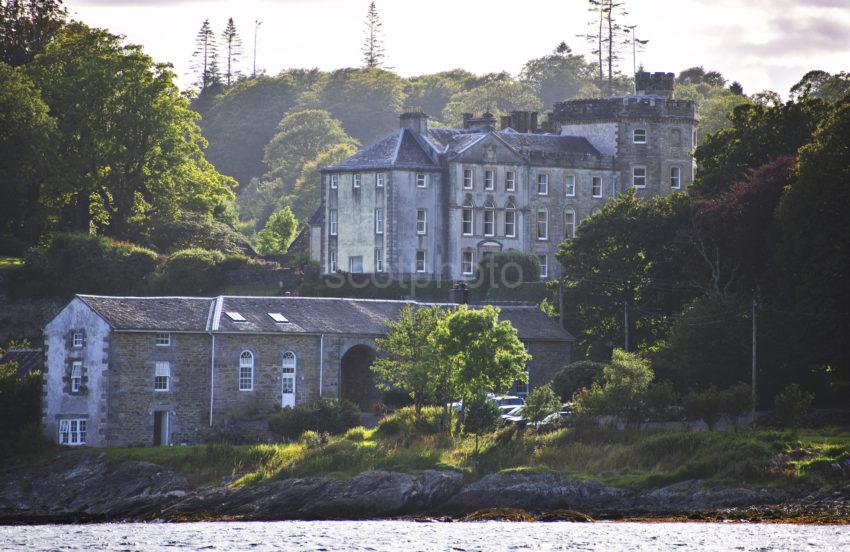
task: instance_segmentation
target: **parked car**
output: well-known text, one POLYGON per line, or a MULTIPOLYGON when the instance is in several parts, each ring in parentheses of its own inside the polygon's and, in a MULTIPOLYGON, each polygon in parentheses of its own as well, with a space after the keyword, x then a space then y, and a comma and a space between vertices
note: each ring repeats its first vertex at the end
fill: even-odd
POLYGON ((523 427, 528 423, 522 415, 523 405, 511 406, 501 415, 501 425, 520 425, 518 426, 523 427))
POLYGON ((497 396, 492 394, 488 394, 488 398, 495 401, 500 407, 505 406, 519 406, 524 405, 524 400, 522 397, 510 395, 501 396, 497 396))

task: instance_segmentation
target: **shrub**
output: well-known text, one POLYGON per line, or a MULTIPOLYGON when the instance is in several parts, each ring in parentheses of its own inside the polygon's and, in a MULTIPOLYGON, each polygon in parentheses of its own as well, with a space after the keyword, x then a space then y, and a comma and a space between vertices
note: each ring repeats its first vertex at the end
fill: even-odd
POLYGON ((603 363, 586 360, 581 360, 569 364, 560 369, 553 380, 552 385, 553 390, 556 392, 563 402, 570 401, 575 393, 581 389, 591 386, 593 382, 602 380, 605 364, 603 363))
POLYGON ((689 418, 693 420, 701 420, 705 422, 709 430, 713 430, 723 414, 724 398, 722 392, 719 391, 716 386, 711 386, 706 389, 689 393, 684 399, 684 406, 689 418))
POLYGON ((200 296, 217 294, 224 286, 224 269, 225 257, 221 252, 196 248, 179 251, 171 255, 161 267, 156 276, 155 287, 158 293, 178 295, 195 295, 200 296))
POLYGON ((264 255, 284 255, 297 235, 298 223, 292 211, 289 206, 284 206, 283 208, 275 212, 270 216, 263 229, 257 234, 256 239, 257 250, 264 255))
POLYGON ((312 430, 307 430, 302 433, 298 440, 302 444, 308 449, 317 447, 327 443, 329 440, 329 435, 326 433, 322 433, 312 430))
POLYGON ((436 434, 443 431, 442 421, 443 409, 439 407, 423 407, 418 417, 414 406, 402 408, 380 420, 378 428, 378 434, 384 437, 400 437, 406 439, 436 434))
POLYGON ((522 410, 523 417, 529 421, 535 424, 542 422, 549 416, 560 411, 561 405, 560 399, 553 389, 551 385, 545 385, 536 388, 529 393, 525 400, 525 405, 522 410))
POLYGON ((603 369, 603 382, 594 382, 590 387, 580 390, 574 397, 574 409, 577 414, 594 416, 607 415, 618 417, 630 422, 637 422, 644 418, 646 413, 645 396, 654 376, 648 361, 633 353, 615 349, 612 354, 612 363, 603 369))
POLYGON ((234 255, 245 255, 252 256, 254 252, 248 239, 229 225, 202 214, 185 212, 177 220, 159 221, 151 222, 139 237, 141 243, 149 243, 162 253, 172 253, 180 250, 196 248, 220 251, 225 254, 234 255))
POLYGON ((662 421, 670 421, 680 417, 681 411, 679 404, 678 396, 671 382, 667 381, 662 381, 658 382, 653 382, 648 388, 645 397, 645 404, 647 409, 647 413, 652 419, 662 421))
POLYGON ((776 413, 783 425, 787 427, 795 428, 799 426, 803 418, 810 408, 814 398, 813 394, 802 390, 799 385, 795 383, 790 383, 775 398, 775 405, 776 413))
POLYGON ((470 401, 466 405, 463 421, 463 431, 468 434, 475 434, 475 453, 477 457, 479 446, 479 437, 481 434, 488 433, 496 429, 499 423, 501 412, 496 402, 482 394, 475 397, 470 401))
POLYGON ((367 440, 368 431, 365 427, 361 426, 358 426, 351 428, 344 433, 344 438, 350 441, 358 442, 367 440))
POLYGON ((344 400, 326 399, 303 405, 299 405, 293 408, 284 408, 269 419, 269 427, 272 432, 286 439, 295 439, 299 437, 306 431, 310 430, 322 433, 340 434, 353 427, 359 425, 359 412, 356 406, 349 401, 344 400))
POLYGON ((751 410, 753 405, 752 396, 752 390, 751 386, 745 383, 741 382, 724 390, 721 394, 722 410, 724 414, 732 423, 737 429, 739 419, 743 416, 747 415, 751 410))
POLYGON ((0 457, 16 454, 25 454, 33 451, 41 446, 41 438, 32 443, 27 443, 27 436, 34 433, 40 434, 42 383, 41 371, 22 375, 18 375, 18 364, 14 362, 0 364, 0 457), (24 447, 20 451, 17 447, 24 447))
POLYGON ((534 254, 517 251, 504 251, 491 253, 485 256, 479 261, 477 278, 483 290, 505 287, 511 288, 523 283, 540 281, 540 263, 534 254))

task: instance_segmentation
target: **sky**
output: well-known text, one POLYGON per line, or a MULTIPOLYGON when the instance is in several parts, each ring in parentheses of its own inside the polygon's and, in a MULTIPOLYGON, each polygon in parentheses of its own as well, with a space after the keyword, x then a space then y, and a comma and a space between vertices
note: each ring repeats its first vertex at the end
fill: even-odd
MULTIPOLYGON (((637 61, 650 71, 678 72, 695 64, 719 71, 729 80, 742 82, 747 94, 770 89, 785 95, 807 70, 850 71, 850 0, 625 0, 629 13, 623 22, 636 26, 636 37, 649 41, 637 61)), ((183 88, 193 82, 188 72, 196 34, 205 18, 219 34, 229 18, 233 17, 244 43, 243 71, 251 73, 255 20, 262 21, 257 33, 257 67, 272 75, 286 68, 318 68, 324 70, 359 66, 367 0, 65 0, 72 17, 125 36, 130 43, 140 44, 156 61, 173 63, 183 88)), ((566 41, 576 53, 589 54, 590 46, 579 36, 587 31, 587 0, 375 0, 383 25, 387 56, 386 65, 405 77, 460 67, 478 73, 507 71, 516 75, 527 60, 549 54, 559 42, 566 41)), ((622 62, 622 71, 632 72, 631 50, 622 62)))

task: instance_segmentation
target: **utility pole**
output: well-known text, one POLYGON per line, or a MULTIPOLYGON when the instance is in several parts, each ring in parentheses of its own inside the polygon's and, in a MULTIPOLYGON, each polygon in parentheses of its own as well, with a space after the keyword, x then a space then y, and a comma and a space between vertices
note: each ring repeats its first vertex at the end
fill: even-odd
POLYGON ((751 424, 755 425, 755 418, 757 395, 757 322, 758 300, 758 289, 757 286, 753 293, 752 304, 752 345, 751 358, 752 362, 751 371, 751 399, 752 403, 751 410, 751 424))
MULTIPOLYGON (((633 60, 633 76, 636 75, 636 47, 638 44, 643 45, 647 44, 650 40, 642 40, 636 39, 635 28, 636 30, 637 25, 625 26, 631 34, 632 38, 633 60)), ((635 94, 637 93, 636 82, 634 88, 635 94)))
POLYGON ((257 40, 258 28, 263 22, 259 20, 255 20, 254 48, 253 55, 253 63, 252 78, 256 78, 256 70, 257 48, 257 40))
POLYGON ((624 349, 627 353, 629 350, 629 304, 631 291, 629 283, 627 289, 625 290, 624 311, 624 349))

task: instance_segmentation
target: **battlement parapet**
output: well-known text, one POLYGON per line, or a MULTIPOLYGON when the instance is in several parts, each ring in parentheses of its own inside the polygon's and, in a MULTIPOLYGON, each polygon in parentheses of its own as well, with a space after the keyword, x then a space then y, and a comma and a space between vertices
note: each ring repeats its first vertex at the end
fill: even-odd
POLYGON ((697 111, 696 103, 691 100, 675 100, 652 96, 627 96, 620 98, 573 100, 555 103, 553 111, 549 115, 549 120, 561 124, 576 122, 600 122, 634 118, 669 118, 674 117, 681 118, 696 119, 697 111))

